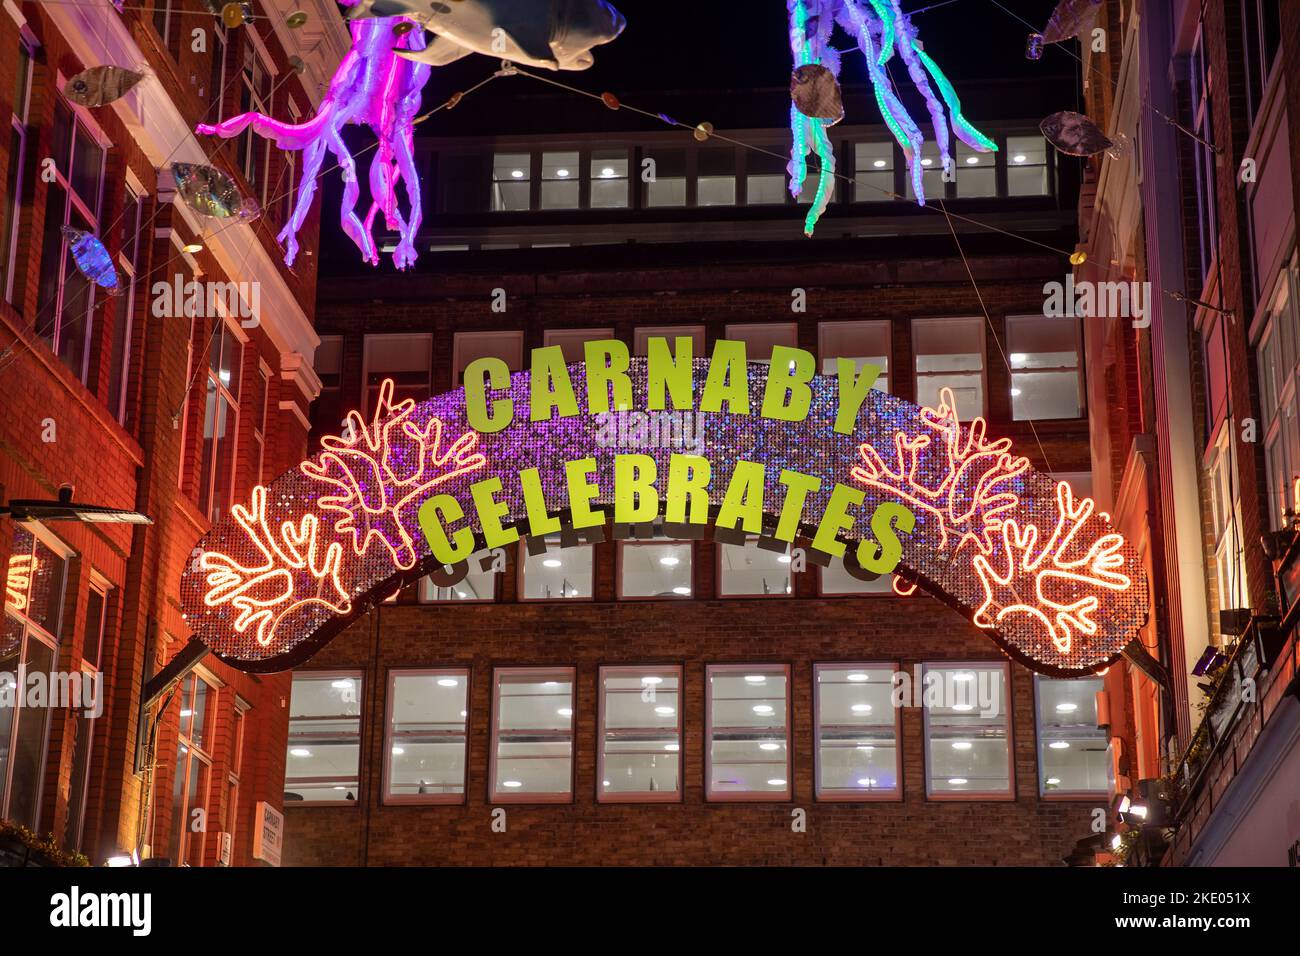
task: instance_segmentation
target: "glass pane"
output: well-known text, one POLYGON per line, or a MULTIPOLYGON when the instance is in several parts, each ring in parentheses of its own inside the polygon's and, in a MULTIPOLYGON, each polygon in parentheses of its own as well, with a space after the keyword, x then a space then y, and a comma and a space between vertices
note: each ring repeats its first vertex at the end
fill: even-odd
POLYGON ((890 324, 886 321, 867 322, 826 322, 819 325, 820 350, 823 374, 838 375, 838 358, 848 358, 854 361, 856 370, 860 372, 863 365, 872 364, 880 369, 880 374, 873 386, 877 390, 888 392, 889 353, 890 347, 890 324))
POLYGON ((894 146, 889 142, 854 143, 855 172, 854 197, 855 202, 887 201, 893 198, 894 186, 894 146))
MULTIPOLYGON (((13 615, 5 614, 0 619, 0 694, 8 695, 16 694, 18 684, 17 677, 24 631, 22 623, 13 615)), ((11 763, 10 742, 14 715, 18 711, 16 707, 5 706, 0 708, 0 805, 2 807, 11 763)))
POLYGON ((750 668, 708 666, 708 695, 709 717, 708 763, 709 794, 716 795, 748 793, 784 797, 789 795, 787 717, 787 677, 783 666, 756 665, 750 668))
POLYGON ((570 667, 552 670, 542 669, 497 670, 496 675, 495 700, 493 793, 497 796, 569 794, 572 789, 573 672, 570 667))
POLYGON ((373 410, 382 382, 386 379, 392 379, 395 386, 392 401, 397 404, 408 398, 420 403, 430 396, 431 336, 422 335, 382 335, 366 336, 364 350, 368 411, 373 410))
MULTIPOLYGON (((921 156, 922 176, 922 184, 927 200, 940 199, 945 196, 946 185, 943 180, 943 170, 938 148, 931 135, 927 132, 921 156)), ((906 197, 910 200, 916 199, 911 169, 909 165, 904 171, 906 197)))
POLYGON ((927 692, 925 711, 927 746, 927 792, 932 795, 985 794, 1004 794, 1010 790, 1010 761, 1005 698, 1005 672, 1002 666, 927 665, 923 666, 927 692))
POLYGON ((774 552, 757 547, 758 536, 749 536, 744 546, 721 544, 721 594, 725 596, 756 595, 768 595, 787 596, 792 593, 791 559, 788 554, 774 552))
POLYGON ((67 561, 24 527, 15 527, 13 545, 8 571, 5 602, 8 609, 22 615, 57 639, 60 632, 61 610, 67 561))
POLYGON ((285 794, 286 801, 320 802, 325 801, 353 801, 357 799, 359 779, 359 740, 362 681, 359 675, 340 675, 318 676, 295 674, 292 688, 285 794))
POLYGON ((627 150, 592 150, 590 162, 590 208, 626 208, 629 202, 628 195, 629 164, 627 150))
POLYGON ((210 688, 204 680, 196 677, 192 708, 193 712, 190 734, 192 744, 198 749, 209 749, 208 742, 211 736, 211 720, 214 714, 209 706, 210 688))
POLYGON ((896 793, 898 788, 898 761, 894 709, 891 702, 892 686, 892 668, 860 665, 816 665, 817 777, 817 796, 861 797, 879 793, 896 793))
MULTIPOLYGON (((87 794, 87 776, 95 720, 86 716, 84 708, 74 708, 69 713, 67 725, 73 738, 72 768, 68 796, 68 814, 64 830, 63 846, 67 849, 76 850, 80 848, 82 832, 82 822, 87 794)), ((0 762, 0 774, 4 773, 0 762)))
POLYGON ((579 173, 577 152, 543 152, 542 159, 541 209, 573 209, 579 206, 579 173))
POLYGON ((601 668, 602 718, 602 765, 601 796, 628 794, 677 794, 680 788, 680 670, 676 668, 629 668, 601 668))
POLYGON ((530 169, 531 157, 526 153, 498 153, 494 155, 491 206, 492 211, 513 211, 528 210, 530 206, 530 169))
POLYGON ((686 206, 686 158, 684 150, 656 149, 646 153, 646 159, 653 161, 650 170, 655 178, 646 184, 646 206, 651 207, 663 207, 686 206))
POLYGON ((464 669, 433 674, 393 674, 390 706, 388 795, 402 797, 463 795, 465 778, 468 673, 464 669))
POLYGON ((434 603, 453 601, 491 601, 495 599, 496 572, 482 570, 481 562, 490 552, 482 551, 474 554, 468 560, 468 573, 461 581, 449 586, 438 586, 429 575, 421 579, 419 599, 423 602, 434 603))
POLYGON ((593 593, 593 545, 583 545, 567 548, 560 548, 560 535, 546 535, 545 542, 547 550, 544 554, 533 556, 523 549, 523 579, 525 599, 553 600, 591 597, 593 593))
POLYGON ((626 597, 689 597, 692 591, 692 546, 690 542, 635 543, 624 542, 621 547, 621 596, 626 597))
POLYGON ((1036 677, 1040 782, 1043 793, 1054 792, 1073 793, 1109 791, 1111 763, 1106 732, 1097 727, 1096 695, 1103 689, 1104 682, 1099 678, 1064 680, 1036 677))
POLYGON ((989 197, 997 195, 996 178, 996 153, 975 151, 961 141, 956 141, 955 167, 957 197, 989 197))
POLYGON ((881 575, 870 581, 860 580, 849 573, 842 560, 833 559, 828 567, 820 569, 821 593, 830 595, 839 594, 893 594, 892 575, 888 574, 881 575))
POLYGON ((1007 170, 1008 194, 1013 196, 1024 195, 1046 195, 1050 193, 1048 171, 1049 153, 1044 139, 1040 136, 1008 137, 1007 148, 1007 170))
MULTIPOLYGON (((9 797, 8 819, 35 829, 43 782, 43 769, 50 708, 26 706, 18 708, 9 797)), ((19 687, 26 686, 26 675, 39 673, 49 675, 54 665, 54 650, 29 632, 24 651, 23 667, 19 672, 19 687)))
POLYGON ((86 619, 83 642, 83 656, 85 664, 95 667, 99 666, 104 625, 105 596, 99 591, 92 589, 88 592, 86 619))
POLYGON ((1031 419, 1072 419, 1081 417, 1082 411, 1079 395, 1080 383, 1078 371, 1065 371, 1012 373, 1011 388, 1013 419, 1019 421, 1031 419))
POLYGON ((75 147, 71 172, 69 180, 74 192, 90 212, 92 216, 97 216, 101 174, 103 163, 103 151, 96 141, 85 129, 78 125, 75 136, 75 147))
POLYGON ((203 866, 206 845, 208 789, 210 769, 207 763, 191 754, 190 771, 185 826, 187 831, 185 860, 192 867, 203 866), (201 814, 196 815, 195 810, 203 810, 201 814))

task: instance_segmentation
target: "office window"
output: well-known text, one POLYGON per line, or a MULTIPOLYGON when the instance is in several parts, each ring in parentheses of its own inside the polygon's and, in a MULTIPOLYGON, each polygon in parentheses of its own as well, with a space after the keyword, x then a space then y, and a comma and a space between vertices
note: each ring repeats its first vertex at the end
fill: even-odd
POLYGON ((453 340, 453 386, 464 385, 463 377, 465 369, 474 361, 486 357, 501 358, 512 372, 521 370, 523 361, 523 331, 491 331, 481 332, 455 333, 453 340))
POLYGON ((492 802, 572 802, 573 763, 574 667, 554 668, 498 668, 494 670, 493 717, 489 775, 492 802))
POLYGON ((1204 23, 1201 22, 1188 63, 1190 86, 1190 124, 1195 140, 1187 145, 1193 156, 1193 183, 1196 201, 1196 219, 1201 282, 1207 278, 1216 256, 1216 246, 1219 236, 1217 225, 1217 195, 1211 91, 1213 87, 1214 79, 1204 41, 1204 23))
POLYGON ((871 594, 888 596, 893 594, 893 574, 883 574, 870 581, 861 580, 853 576, 846 568, 842 559, 832 559, 829 566, 818 569, 820 593, 827 596, 871 594))
POLYGON ((1243 37, 1242 50, 1247 90, 1248 114, 1252 123, 1256 119, 1280 46, 1281 33, 1279 0, 1240 0, 1243 37))
POLYGON ((542 155, 541 174, 540 208, 544 210, 553 209, 576 209, 579 205, 579 194, 580 180, 579 157, 577 151, 544 151, 542 155))
MULTIPOLYGON (((26 674, 51 673, 57 658, 67 558, 67 554, 23 525, 15 525, 5 587, 4 611, 0 632, 0 684, 8 695, 26 686, 26 674)), ((50 710, 46 708, 0 706, 0 817, 35 829, 39 818, 50 710)))
POLYGON ((213 740, 217 698, 217 689, 196 673, 192 673, 182 682, 180 694, 180 725, 173 776, 171 835, 170 851, 173 865, 203 866, 205 858, 207 831, 215 827, 208 827, 213 740))
POLYGON ((23 172, 26 161, 27 127, 32 71, 32 52, 24 41, 19 40, 16 54, 16 85, 12 102, 9 159, 1 218, 3 232, 0 236, 0 292, 8 302, 13 302, 14 286, 13 282, 22 208, 21 198, 25 187, 23 172))
POLYGON ((78 270, 62 231, 66 225, 98 235, 105 151, 98 140, 61 98, 55 102, 52 136, 53 182, 49 183, 41 249, 38 307, 43 318, 37 331, 58 356, 84 384, 87 380, 96 286, 78 270))
POLYGON ((792 794, 789 743, 789 668, 785 665, 728 665, 707 665, 705 762, 706 798, 712 800, 789 800, 792 794))
POLYGON ((651 540, 626 540, 619 543, 619 596, 625 598, 675 598, 691 596, 693 584, 693 542, 655 538, 651 540))
POLYGON ((984 350, 983 319, 979 317, 914 319, 912 325, 917 401, 919 405, 938 408, 941 388, 952 389, 962 421, 967 421, 984 414, 983 378, 984 350))
POLYGON ((419 403, 429 398, 431 391, 431 356, 432 336, 427 334, 388 334, 384 335, 366 335, 364 344, 365 411, 367 415, 373 413, 382 381, 392 379, 395 385, 392 401, 396 404, 409 398, 419 403))
POLYGON ((1300 259, 1293 253, 1290 263, 1278 276, 1268 307, 1264 326, 1257 349, 1259 367, 1260 397, 1270 502, 1270 529, 1280 529, 1288 525, 1290 516, 1298 509, 1293 484, 1295 476, 1300 473, 1300 393, 1297 387, 1297 344, 1300 340, 1300 259))
POLYGON ((749 535, 744 546, 720 543, 718 547, 720 572, 719 587, 720 596, 789 596, 792 592, 791 556, 787 553, 777 553, 758 547, 758 536, 749 535))
POLYGON ((797 325, 793 323, 763 323, 759 324, 728 324, 725 328, 724 339, 744 342, 746 346, 746 358, 748 362, 760 362, 765 364, 770 362, 773 348, 776 344, 791 347, 797 346, 797 325))
POLYGON ((700 149, 697 154, 697 206, 729 206, 736 204, 735 148, 731 147, 712 147, 700 149))
MULTIPOLYGON (((65 727, 73 742, 71 772, 68 794, 68 810, 64 828, 63 844, 66 849, 80 850, 89 779, 89 767, 96 717, 87 715, 85 707, 74 707, 69 710, 65 727)), ((107 616, 107 596, 105 587, 95 582, 87 592, 87 605, 83 638, 83 659, 80 671, 83 686, 95 680, 101 655, 107 616)))
POLYGON ((526 542, 520 542, 522 589, 523 600, 590 599, 593 594, 593 569, 594 545, 582 544, 567 548, 560 548, 560 534, 545 536, 546 553, 535 556, 527 553, 526 542))
POLYGON ((891 702, 893 664, 815 664, 814 671, 814 709, 816 752, 816 795, 819 800, 860 800, 897 798, 901 795, 898 749, 898 711, 891 702))
POLYGON ((894 159, 894 146, 890 141, 875 142, 854 143, 854 202, 890 201, 895 198, 894 159))
POLYGON ((259 361, 254 385, 256 389, 253 413, 253 434, 257 481, 260 485, 264 479, 265 440, 269 400, 270 379, 268 369, 259 361))
POLYGON ((1208 471, 1212 509, 1213 552, 1216 572, 1218 605, 1220 609, 1250 608, 1251 604, 1247 582, 1247 570, 1243 532, 1240 492, 1233 435, 1233 423, 1227 421, 1221 429, 1208 471))
POLYGON ((113 325, 107 403, 110 413, 125 427, 128 423, 127 387, 130 379, 131 344, 136 297, 136 280, 140 245, 139 236, 142 227, 144 200, 128 185, 125 190, 124 207, 121 216, 121 248, 117 256, 117 267, 124 292, 116 297, 113 325))
POLYGON ((461 803, 465 796, 469 670, 463 668, 430 670, 396 670, 389 673, 387 733, 385 743, 384 795, 386 803, 461 803))
POLYGON ((746 177, 747 205, 780 205, 786 202, 787 188, 786 160, 782 157, 753 152, 746 154, 747 172, 746 177))
MULTIPOLYGON (((943 166, 937 145, 929 131, 922 131, 926 133, 921 155, 922 184, 927 202, 945 198, 946 185, 943 179, 943 166)), ((914 201, 916 197, 910 164, 904 171, 906 198, 914 201)))
POLYGON ((584 346, 586 342, 615 339, 613 328, 601 328, 599 329, 562 329, 546 330, 543 339, 543 346, 560 346, 566 363, 571 364, 585 361, 585 353, 584 346))
POLYGON ((645 183, 645 206, 650 207, 684 207, 686 203, 686 154, 684 150, 654 147, 645 151, 645 159, 652 160, 653 179, 645 183))
POLYGON ((922 673, 927 693, 924 715, 926 747, 927 793, 930 797, 955 798, 974 796, 989 798, 1012 796, 1007 682, 1009 673, 1005 664, 924 664, 922 673))
POLYGON ((324 673, 299 672, 294 674, 290 704, 287 767, 285 783, 285 801, 353 805, 359 798, 359 766, 363 676, 357 671, 324 673))
POLYGON ((838 376, 838 358, 848 358, 853 360, 858 371, 867 363, 879 367, 880 373, 872 388, 885 392, 889 390, 890 323, 886 320, 876 321, 823 322, 818 325, 819 353, 823 374, 838 376))
POLYGON ((1051 192, 1049 164, 1052 154, 1041 134, 1024 136, 1009 136, 1007 140, 1007 191, 1010 196, 1047 195, 1051 192))
POLYGON ((1078 317, 1045 317, 1041 316, 1007 316, 1007 348, 1011 371, 1012 416, 1014 420, 1075 419, 1083 415, 1083 383, 1080 358, 1082 329, 1078 317))
POLYGON ((997 197, 996 161, 997 153, 976 151, 960 140, 955 140, 955 159, 956 195, 962 198, 997 197))
POLYGON ((608 150, 595 149, 590 154, 590 208, 626 208, 629 204, 629 162, 627 149, 608 150))
POLYGON ((650 802, 679 800, 681 793, 681 668, 676 666, 620 666, 600 668, 598 779, 597 802, 650 802))
MULTIPOLYGON (((208 350, 209 363, 204 411, 200 464, 198 504, 201 510, 214 522, 224 515, 231 503, 238 429, 242 345, 226 321, 216 318, 219 327, 208 350)), ((196 328, 201 330, 202 322, 195 322, 196 328)))
POLYGON ((1102 678, 1062 680, 1035 675, 1040 795, 1106 795, 1111 788, 1109 744, 1106 731, 1098 728, 1096 696, 1103 688, 1102 678))
POLYGON ((705 327, 697 325, 639 327, 634 330, 633 356, 644 357, 648 355, 648 340, 655 337, 667 339, 670 352, 676 353, 675 339, 679 337, 688 337, 692 339, 692 358, 707 357, 705 327))
POLYGON ((419 599, 422 603, 438 603, 462 601, 492 601, 496 599, 495 588, 497 574, 495 572, 482 570, 481 560, 489 555, 490 551, 481 551, 472 555, 468 560, 468 573, 460 582, 446 586, 437 584, 432 577, 427 575, 420 580, 419 599))
POLYGON ((342 387, 343 338, 339 336, 322 335, 314 356, 314 369, 321 382, 321 393, 311 405, 310 412, 313 450, 317 446, 321 435, 338 435, 342 429, 345 412, 355 403, 349 401, 345 402, 342 387))
POLYGON ((525 211, 531 209, 531 189, 530 176, 531 158, 528 153, 494 153, 493 164, 491 199, 490 207, 492 211, 525 211))

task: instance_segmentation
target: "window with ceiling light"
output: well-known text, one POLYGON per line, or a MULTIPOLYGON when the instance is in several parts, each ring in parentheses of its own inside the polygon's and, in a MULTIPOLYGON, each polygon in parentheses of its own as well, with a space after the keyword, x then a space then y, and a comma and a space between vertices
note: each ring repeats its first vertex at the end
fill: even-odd
MULTIPOLYGON (((496 600, 496 588, 497 572, 492 569, 493 550, 482 550, 470 556, 466 575, 458 581, 450 582, 448 577, 427 575, 420 579, 418 599, 421 603, 475 602, 488 602, 496 600), (488 570, 483 570, 483 560, 489 560, 488 570)), ((449 572, 450 568, 444 568, 444 572, 449 572)))
POLYGON ((360 798, 359 775, 363 678, 360 671, 294 672, 291 695, 285 785, 285 802, 324 805, 356 806, 360 798))
POLYGON ((1041 135, 1009 136, 1007 140, 1006 157, 1007 195, 1012 196, 1026 196, 1051 195, 1052 188, 1050 160, 1053 154, 1048 148, 1046 141, 1041 135))
POLYGON ((786 542, 776 542, 782 550, 773 550, 761 544, 758 535, 747 535, 744 546, 719 542, 716 547, 718 558, 718 579, 719 595, 723 597, 789 597, 793 594, 792 559, 786 542))
POLYGON ((493 802, 566 803, 573 800, 574 667, 495 668, 493 679, 492 729, 489 766, 490 798, 493 802))
POLYGON ((579 544, 566 548, 561 547, 561 536, 557 533, 542 538, 545 550, 535 555, 529 552, 527 537, 520 541, 520 592, 522 599, 534 601, 588 599, 593 598, 594 576, 594 544, 579 544))
POLYGON ((490 207, 492 211, 528 211, 531 207, 531 156, 525 152, 499 152, 494 154, 493 160, 491 198, 490 207))
POLYGON ((705 756, 706 797, 712 801, 788 801, 792 794, 789 736, 789 666, 781 664, 712 664, 706 666, 706 711, 705 756))
POLYGON ((644 181, 644 205, 649 208, 658 207, 684 207, 687 203, 687 158, 685 150, 655 147, 644 149, 642 173, 650 177, 644 181))
POLYGON ((693 591, 693 541, 667 538, 663 533, 662 520, 654 522, 654 537, 622 540, 618 544, 618 593, 620 598, 647 599, 653 598, 678 599, 690 597, 693 591))
POLYGON ((575 209, 579 208, 580 180, 579 153, 575 151, 543 151, 541 160, 540 208, 544 210, 565 209, 575 209))
POLYGON ((828 801, 896 800, 901 798, 898 710, 892 704, 892 680, 896 664, 825 663, 814 665, 815 791, 817 799, 828 801))
POLYGON ((611 666, 599 668, 599 688, 597 794, 598 802, 673 802, 681 799, 681 690, 682 670, 680 666, 611 666))
POLYGON ((926 793, 932 799, 1013 799, 1009 702, 1009 669, 1005 663, 925 663, 922 668, 926 770, 926 793))
POLYGON ((962 421, 966 422, 985 413, 984 388, 984 318, 978 316, 954 318, 917 318, 912 321, 912 339, 916 385, 916 401, 918 405, 938 409, 941 391, 945 388, 951 389, 962 421))
POLYGON ((1084 411, 1084 383, 1081 366, 1082 326, 1079 317, 1029 315, 1006 317, 1006 341, 1011 374, 1011 404, 1013 421, 1081 418, 1084 411))
POLYGON ((1110 749, 1107 731, 1098 727, 1097 695, 1103 690, 1103 678, 1055 679, 1035 674, 1036 722, 1038 742, 1040 795, 1047 797, 1095 796, 1108 794, 1112 785, 1110 749))
POLYGON ((748 152, 743 155, 746 166, 746 203, 751 206, 770 205, 781 205, 787 201, 786 178, 786 159, 778 155, 770 155, 766 153, 748 152))
POLYGON ((391 804, 443 804, 464 802, 467 758, 467 740, 469 671, 465 668, 390 670, 387 703, 387 723, 384 747, 384 802, 391 804))
POLYGON ((994 197, 998 195, 996 162, 998 153, 980 151, 973 149, 962 141, 957 141, 954 157, 955 167, 955 193, 958 198, 977 198, 994 197))
POLYGON ((592 209, 628 208, 629 203, 629 161, 627 148, 614 149, 595 149, 591 151, 589 163, 590 193, 589 204, 592 209))
MULTIPOLYGON (((944 180, 943 162, 936 142, 929 131, 925 131, 920 162, 922 178, 922 186, 928 202, 945 198, 947 185, 944 180)), ((916 196, 911 164, 904 171, 905 193, 908 200, 915 201, 916 196)))
POLYGON ((873 202, 890 201, 896 198, 894 163, 894 144, 888 141, 874 141, 854 143, 854 202, 873 202))
POLYGON ((199 674, 192 672, 181 684, 179 692, 179 732, 172 778, 171 836, 170 853, 173 865, 204 866, 207 839, 208 819, 218 692, 215 686, 199 674))

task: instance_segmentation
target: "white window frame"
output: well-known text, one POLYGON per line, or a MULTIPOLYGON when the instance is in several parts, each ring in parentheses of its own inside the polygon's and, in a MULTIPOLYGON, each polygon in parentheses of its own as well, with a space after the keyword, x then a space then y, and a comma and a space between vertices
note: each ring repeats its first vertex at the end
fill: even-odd
POLYGON ((816 801, 838 803, 899 802, 903 800, 903 747, 901 717, 901 708, 890 706, 894 717, 893 734, 895 757, 895 787, 891 789, 865 789, 860 791, 824 790, 821 782, 822 740, 822 715, 820 675, 824 669, 842 670, 856 668, 865 670, 886 669, 891 676, 890 700, 892 705, 892 675, 898 671, 898 663, 894 661, 883 662, 845 661, 822 661, 813 663, 813 712, 814 796, 816 801))
MULTIPOLYGON (((470 752, 470 724, 469 715, 472 699, 471 670, 467 665, 423 668, 393 668, 388 671, 383 745, 382 798, 383 805, 464 805, 467 801, 470 752), (465 708, 462 712, 462 723, 459 735, 463 741, 463 758, 459 793, 442 791, 423 794, 394 794, 391 790, 391 777, 393 750, 399 739, 395 733, 393 707, 396 697, 397 679, 404 678, 454 678, 463 681, 465 708)), ((447 736, 457 736, 448 731, 447 736)), ((426 731, 425 736, 435 735, 426 731)))
POLYGON ((705 664, 705 694, 704 761, 705 797, 707 802, 789 802, 794 799, 793 780, 792 701, 792 668, 789 663, 772 662, 744 664, 705 664), (757 791, 732 792, 714 791, 712 773, 712 746, 714 733, 712 680, 713 674, 775 674, 779 671, 785 682, 783 725, 783 737, 785 749, 784 789, 769 792, 757 791))
MULTIPOLYGON (((366 675, 362 669, 339 669, 335 670, 302 670, 294 672, 293 677, 314 680, 339 680, 348 679, 356 682, 358 688, 357 703, 358 707, 357 726, 358 763, 357 767, 355 800, 305 800, 292 802, 293 807, 360 807, 363 801, 364 795, 362 768, 365 762, 367 733, 365 710, 366 675)), ((288 721, 291 729, 293 721, 292 688, 291 684, 288 721)), ((286 744, 286 758, 295 741, 291 731, 286 744)), ((286 764, 285 790, 289 789, 292 781, 299 778, 289 778, 286 764)))
POLYGON ((923 693, 925 689, 924 683, 931 668, 950 670, 965 668, 987 670, 997 669, 1001 672, 1003 707, 1001 718, 1005 726, 1005 740, 1007 751, 1008 783, 1005 790, 935 791, 932 786, 931 759, 930 751, 931 731, 930 706, 923 705, 923 728, 922 747, 927 801, 944 802, 997 802, 1016 801, 1016 757, 1013 712, 1013 692, 1009 662, 987 660, 982 661, 922 661, 923 693))
POLYGON ((488 789, 490 802, 516 804, 570 804, 575 802, 577 761, 576 732, 577 708, 577 668, 572 666, 529 666, 525 667, 494 667, 492 675, 491 718, 489 744, 488 789), (566 677, 570 687, 570 711, 568 738, 570 779, 568 792, 545 793, 517 792, 509 789, 498 790, 496 786, 498 755, 500 740, 500 691, 502 678, 522 675, 566 677))
POLYGON ((597 684, 598 705, 596 799, 598 803, 681 803, 684 799, 683 760, 683 711, 685 704, 684 669, 681 664, 648 665, 616 665, 602 666, 598 669, 597 684), (606 779, 606 695, 605 681, 607 676, 640 676, 649 671, 666 676, 670 674, 677 679, 676 695, 677 701, 674 731, 677 750, 668 751, 676 761, 677 789, 669 791, 640 790, 636 791, 606 792, 602 782, 606 779))
POLYGON ((922 404, 920 400, 922 379, 953 374, 974 374, 974 370, 967 370, 963 372, 921 372, 918 367, 918 360, 923 356, 931 353, 921 353, 916 347, 916 330, 919 324, 961 321, 979 325, 981 349, 979 353, 980 359, 981 405, 979 409, 958 409, 964 424, 968 424, 974 417, 987 417, 989 400, 988 375, 988 345, 983 316, 958 316, 931 316, 919 317, 911 319, 912 359, 912 369, 914 384, 914 397, 918 405, 922 404))

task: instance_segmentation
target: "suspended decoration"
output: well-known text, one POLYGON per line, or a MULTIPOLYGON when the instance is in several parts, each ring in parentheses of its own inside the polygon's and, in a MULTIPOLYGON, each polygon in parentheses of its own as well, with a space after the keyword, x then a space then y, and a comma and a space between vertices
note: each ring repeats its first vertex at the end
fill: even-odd
POLYGON ((253 17, 251 4, 230 2, 223 5, 221 9, 221 18, 225 27, 233 29, 251 21, 253 17))
POLYGON ((286 25, 291 29, 298 29, 306 25, 309 19, 309 15, 303 11, 294 11, 286 17, 286 25))
POLYGON ((145 78, 145 73, 113 65, 101 65, 84 70, 69 79, 64 88, 64 95, 72 103, 89 108, 96 108, 120 99, 145 78))
POLYGON ((1027 37, 1025 52, 1025 57, 1030 60, 1036 61, 1042 58, 1045 42, 1043 35, 1038 33, 1032 33, 1027 37))
POLYGON ((90 233, 68 226, 62 226, 62 237, 67 242, 75 264, 82 275, 111 294, 116 294, 120 291, 119 278, 110 255, 100 239, 90 233))
POLYGON ((404 17, 436 35, 426 46, 400 52, 401 57, 439 67, 474 52, 520 64, 556 70, 585 70, 593 64, 592 48, 614 40, 625 26, 625 19, 615 8, 601 0, 423 0, 364 0, 347 6, 347 19, 404 17))
POLYGON ((1067 41, 1079 35, 1090 27, 1094 20, 1102 0, 1060 0, 1050 16, 1042 35, 1044 42, 1053 44, 1067 41))
POLYGON ((799 88, 802 76, 826 86, 827 80, 807 67, 823 67, 834 82, 840 73, 840 55, 829 41, 836 22, 853 37, 865 59, 867 72, 883 119, 902 148, 918 204, 925 205, 922 158, 923 134, 894 90, 885 66, 896 54, 903 62, 911 82, 926 102, 944 170, 952 169, 949 131, 978 153, 996 151, 996 144, 965 120, 954 88, 932 58, 924 51, 910 18, 903 13, 897 0, 787 0, 791 46, 795 64, 792 86, 791 126, 793 137, 789 170, 791 194, 801 195, 808 175, 808 156, 814 152, 819 160, 818 186, 805 220, 805 233, 810 236, 832 196, 835 171, 834 153, 825 129, 838 120, 810 114, 801 109, 799 88))
POLYGON ((564 69, 590 66, 590 52, 579 52, 577 45, 605 42, 622 31, 623 17, 603 3, 512 4, 503 12, 483 3, 459 2, 452 7, 476 11, 475 30, 471 32, 460 19, 436 15, 426 6, 427 28, 438 34, 428 47, 422 29, 397 30, 407 19, 373 15, 376 7, 410 9, 391 0, 364 1, 349 8, 352 46, 337 69, 315 117, 301 123, 288 123, 257 112, 242 113, 216 125, 199 124, 197 133, 232 139, 250 128, 258 135, 273 140, 279 149, 304 152, 302 176, 292 214, 277 238, 285 250, 285 262, 292 266, 300 250, 296 237, 311 207, 324 157, 331 152, 342 171, 344 186, 340 215, 343 229, 369 264, 378 264, 379 255, 373 236, 374 220, 382 212, 386 229, 398 234, 391 261, 400 270, 413 265, 418 257, 415 242, 422 220, 421 188, 412 148, 413 129, 432 64, 444 64, 474 51, 502 57, 491 49, 491 33, 498 21, 516 30, 534 21, 556 37, 555 61, 564 69), (373 131, 379 143, 368 169, 369 205, 363 217, 357 213, 362 188, 356 163, 341 134, 348 123, 364 124, 373 131), (455 39, 440 33, 446 21, 467 29, 455 39), (525 10, 531 19, 521 24, 504 18, 506 13, 516 17, 525 10), (404 187, 406 209, 398 203, 398 183, 404 187), (601 33, 592 26, 598 19, 608 25, 601 33))
POLYGON ((1045 118, 1040 124, 1040 129, 1046 139, 1054 145, 1062 154, 1075 157, 1088 157, 1104 152, 1112 158, 1119 158, 1127 153, 1128 139, 1121 134, 1113 140, 1105 135, 1087 115, 1071 111, 1060 111, 1045 118))
POLYGON ((213 166, 180 162, 174 162, 171 166, 178 193, 190 208, 204 217, 223 219, 234 218, 246 222, 255 220, 262 212, 256 201, 250 197, 245 197, 230 176, 213 166))
POLYGON ((792 101, 799 112, 808 117, 826 120, 828 125, 833 125, 843 118, 844 110, 840 88, 835 76, 826 66, 811 63, 799 66, 793 71, 790 85, 792 101))

